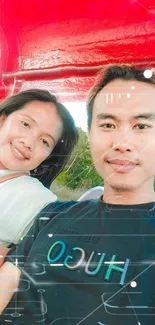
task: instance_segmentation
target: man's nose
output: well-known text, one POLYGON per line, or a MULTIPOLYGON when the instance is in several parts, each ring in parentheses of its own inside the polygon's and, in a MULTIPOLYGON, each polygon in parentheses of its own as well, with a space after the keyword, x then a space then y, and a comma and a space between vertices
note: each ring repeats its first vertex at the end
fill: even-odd
POLYGON ((131 135, 129 132, 128 134, 123 132, 118 132, 116 133, 115 134, 113 140, 113 149, 116 151, 121 151, 119 152, 123 153, 127 151, 133 151, 133 140, 131 135))

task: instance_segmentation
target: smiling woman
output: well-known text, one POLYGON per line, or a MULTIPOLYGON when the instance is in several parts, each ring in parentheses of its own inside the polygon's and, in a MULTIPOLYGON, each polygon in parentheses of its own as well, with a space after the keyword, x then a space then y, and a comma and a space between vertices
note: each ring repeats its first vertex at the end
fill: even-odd
MULTIPOLYGON (((13 244, 18 244, 21 238, 25 235, 32 224, 35 217, 41 209, 49 203, 56 200, 58 198, 47 188, 64 167, 78 139, 78 135, 72 117, 65 107, 57 101, 56 97, 51 94, 48 91, 32 89, 18 94, 8 98, 0 104, 0 186, 1 190, 0 215, 0 246, 7 247, 13 244)), ((0 251, 0 255, 4 254, 4 249, 0 251)))
POLYGON ((35 100, 24 105, 24 107, 14 112, 7 117, 4 115, 1 116, 0 121, 1 132, 0 149, 0 167, 4 169, 6 168, 10 169, 23 170, 32 170, 39 166, 43 161, 49 157, 62 134, 63 127, 63 123, 58 113, 54 104, 45 102, 43 103, 37 100, 35 100))

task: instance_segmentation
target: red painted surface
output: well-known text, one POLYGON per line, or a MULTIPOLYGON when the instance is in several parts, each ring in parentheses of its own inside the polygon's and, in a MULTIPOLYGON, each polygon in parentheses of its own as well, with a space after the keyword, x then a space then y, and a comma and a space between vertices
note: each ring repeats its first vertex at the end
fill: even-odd
POLYGON ((56 92, 59 96, 61 100, 83 100, 93 81, 94 75, 99 67, 107 63, 120 62, 134 62, 140 65, 154 65, 155 61, 155 0, 80 0, 76 2, 72 2, 69 0, 29 0, 25 1, 15 0, 1 0, 1 11, 0 30, 1 50, 0 71, 1 75, 0 86, 0 94, 1 98, 22 89, 26 89, 31 87, 46 88, 56 92))

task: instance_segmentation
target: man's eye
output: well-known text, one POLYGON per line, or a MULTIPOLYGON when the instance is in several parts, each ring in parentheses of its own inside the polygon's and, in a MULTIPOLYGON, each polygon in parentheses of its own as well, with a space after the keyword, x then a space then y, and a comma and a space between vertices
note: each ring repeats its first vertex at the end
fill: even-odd
POLYGON ((49 143, 46 141, 48 140, 42 139, 43 144, 47 146, 48 147, 49 147, 49 143))
POLYGON ((103 123, 105 124, 101 124, 100 127, 104 129, 115 128, 115 125, 110 123, 103 123))
POLYGON ((134 127, 137 128, 141 130, 146 129, 152 127, 150 125, 144 124, 139 124, 134 127))
POLYGON ((24 127, 26 127, 30 128, 30 124, 29 123, 25 121, 21 121, 21 123, 22 123, 24 127))

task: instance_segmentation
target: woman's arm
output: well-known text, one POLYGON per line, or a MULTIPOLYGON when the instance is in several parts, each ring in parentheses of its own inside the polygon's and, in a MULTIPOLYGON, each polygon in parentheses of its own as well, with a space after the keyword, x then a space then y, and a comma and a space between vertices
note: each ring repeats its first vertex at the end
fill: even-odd
POLYGON ((17 290, 19 283, 20 276, 21 272, 19 268, 13 264, 9 262, 6 262, 1 266, 0 271, 0 314, 2 313, 6 306, 7 306, 13 295, 17 290))
POLYGON ((4 261, 4 259, 10 249, 10 248, 0 246, 0 267, 3 265, 4 261))

